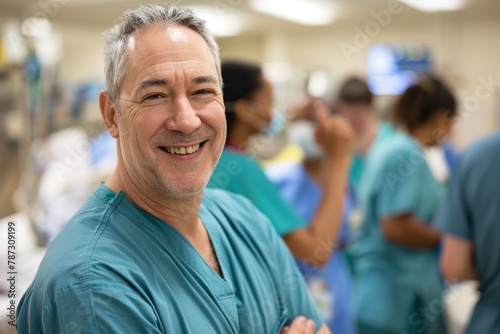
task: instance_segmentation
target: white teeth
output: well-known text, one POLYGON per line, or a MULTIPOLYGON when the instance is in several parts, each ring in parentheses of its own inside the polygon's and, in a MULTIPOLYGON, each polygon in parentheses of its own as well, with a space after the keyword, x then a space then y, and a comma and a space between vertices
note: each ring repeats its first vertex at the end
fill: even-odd
POLYGON ((170 153, 174 154, 178 154, 182 155, 186 154, 190 154, 194 153, 199 150, 200 144, 197 144, 192 146, 186 147, 165 147, 165 150, 170 153))

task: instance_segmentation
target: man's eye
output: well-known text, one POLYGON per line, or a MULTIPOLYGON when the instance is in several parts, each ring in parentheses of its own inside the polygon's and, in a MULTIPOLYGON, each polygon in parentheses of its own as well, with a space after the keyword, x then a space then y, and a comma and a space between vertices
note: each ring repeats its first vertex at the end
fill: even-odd
POLYGON ((165 97, 163 96, 165 95, 158 93, 154 94, 152 94, 145 97, 144 100, 144 101, 153 100, 161 98, 165 97))
POLYGON ((202 89, 195 91, 195 95, 201 95, 210 94, 214 94, 214 91, 209 89, 202 89))

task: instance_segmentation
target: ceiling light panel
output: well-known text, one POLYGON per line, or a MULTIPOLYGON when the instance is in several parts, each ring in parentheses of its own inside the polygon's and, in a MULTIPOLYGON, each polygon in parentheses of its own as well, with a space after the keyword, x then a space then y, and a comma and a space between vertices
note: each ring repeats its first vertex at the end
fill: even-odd
POLYGON ((259 12, 276 17, 297 23, 307 25, 326 25, 332 23, 335 18, 335 9, 331 2, 324 1, 304 0, 251 0, 250 4, 251 8, 259 12))

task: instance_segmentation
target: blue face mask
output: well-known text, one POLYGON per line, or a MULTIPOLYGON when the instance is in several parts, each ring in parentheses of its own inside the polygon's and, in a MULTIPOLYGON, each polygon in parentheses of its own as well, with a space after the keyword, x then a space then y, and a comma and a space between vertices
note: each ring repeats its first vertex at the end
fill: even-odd
POLYGON ((307 160, 317 159, 323 156, 323 150, 321 146, 316 142, 315 137, 315 130, 314 123, 309 121, 303 120, 297 120, 290 124, 288 129, 288 133, 289 141, 297 146, 301 149, 304 154, 304 158, 307 160))
POLYGON ((265 135, 270 137, 274 137, 283 131, 283 130, 285 126, 285 118, 282 112, 279 111, 275 109, 273 109, 272 116, 269 126, 265 127, 262 131, 265 135))

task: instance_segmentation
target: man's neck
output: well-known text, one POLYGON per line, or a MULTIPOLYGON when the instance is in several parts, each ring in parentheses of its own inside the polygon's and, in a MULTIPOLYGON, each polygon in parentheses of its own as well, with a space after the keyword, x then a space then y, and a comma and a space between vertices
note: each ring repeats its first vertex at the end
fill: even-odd
POLYGON ((378 135, 379 128, 379 124, 378 120, 374 120, 373 122, 369 122, 366 128, 363 132, 362 136, 358 139, 358 151, 362 156, 366 155, 375 139, 378 135))
POLYGON ((147 193, 143 190, 139 189, 127 176, 125 172, 121 172, 119 167, 108 179, 105 184, 112 190, 116 192, 121 190, 125 192, 129 201, 145 210, 156 217, 161 219, 176 229, 197 249, 199 253, 218 275, 222 275, 219 263, 208 234, 204 224, 199 216, 199 210, 202 197, 202 193, 189 197, 183 198, 169 197, 167 198, 163 195, 157 194, 153 191, 147 193))
POLYGON ((199 210, 203 194, 200 193, 190 197, 183 198, 167 197, 163 194, 159 194, 155 191, 151 189, 141 189, 130 179, 126 173, 117 168, 105 183, 113 192, 124 191, 129 201, 145 210, 154 216, 166 222, 175 228, 184 235, 196 235, 200 229, 199 210))

